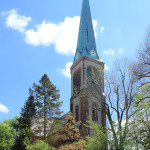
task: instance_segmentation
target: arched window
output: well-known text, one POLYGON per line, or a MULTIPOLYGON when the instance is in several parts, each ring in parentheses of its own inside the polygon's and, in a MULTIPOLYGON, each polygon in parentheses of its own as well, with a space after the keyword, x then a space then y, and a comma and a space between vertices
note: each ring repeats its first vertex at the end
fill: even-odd
POLYGON ((77 96, 75 95, 79 94, 81 85, 81 69, 79 70, 74 74, 73 79, 73 87, 74 95, 77 96))
POLYGON ((87 70, 87 77, 89 78, 91 75, 91 67, 88 67, 87 70))
POLYGON ((79 106, 78 104, 75 108, 75 120, 78 121, 79 121, 79 106))
POLYGON ((87 69, 87 79, 89 84, 91 84, 95 81, 95 77, 98 76, 98 70, 94 67, 88 66, 87 69))
POLYGON ((94 121, 98 121, 98 112, 96 103, 92 103, 92 120, 94 121))

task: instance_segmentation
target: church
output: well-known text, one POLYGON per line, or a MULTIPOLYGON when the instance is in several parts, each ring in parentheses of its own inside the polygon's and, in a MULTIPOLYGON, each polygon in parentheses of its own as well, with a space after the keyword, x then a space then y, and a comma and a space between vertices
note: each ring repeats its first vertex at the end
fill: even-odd
POLYGON ((89 0, 83 0, 82 7, 79 30, 77 46, 76 51, 73 62, 73 64, 70 69, 71 71, 71 91, 70 108, 70 112, 72 112, 76 121, 81 121, 81 125, 79 127, 80 133, 82 137, 93 134, 92 133, 92 131, 83 124, 87 124, 87 120, 88 120, 90 116, 94 122, 105 127, 106 125, 106 115, 102 105, 105 101, 104 86, 104 63, 102 59, 98 56, 96 45, 94 32, 91 14, 89 0))

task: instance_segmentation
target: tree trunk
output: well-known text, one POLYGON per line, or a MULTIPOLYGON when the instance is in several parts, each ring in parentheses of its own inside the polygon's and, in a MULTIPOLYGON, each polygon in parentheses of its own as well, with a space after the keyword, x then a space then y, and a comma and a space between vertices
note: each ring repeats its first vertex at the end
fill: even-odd
POLYGON ((44 97, 44 138, 46 141, 46 103, 45 105, 46 101, 44 97))

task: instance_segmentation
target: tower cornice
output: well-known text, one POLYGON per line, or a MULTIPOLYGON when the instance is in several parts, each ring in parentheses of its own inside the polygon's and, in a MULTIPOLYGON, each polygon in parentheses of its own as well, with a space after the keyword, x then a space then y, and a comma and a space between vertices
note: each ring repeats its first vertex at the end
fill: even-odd
POLYGON ((81 62, 85 63, 83 62, 86 60, 90 62, 92 62, 96 64, 102 65, 106 64, 101 60, 96 60, 83 56, 73 65, 72 65, 70 69, 72 70, 81 62))

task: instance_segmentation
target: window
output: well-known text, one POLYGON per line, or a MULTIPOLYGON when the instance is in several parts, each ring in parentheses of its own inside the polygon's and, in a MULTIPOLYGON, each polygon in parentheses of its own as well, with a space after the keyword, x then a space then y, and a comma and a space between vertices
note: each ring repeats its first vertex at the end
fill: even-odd
POLYGON ((71 109, 70 110, 73 114, 73 103, 71 101, 71 105, 70 107, 71 109))
POLYGON ((79 105, 77 105, 75 109, 75 120, 78 121, 79 121, 79 105))
POLYGON ((81 85, 81 70, 80 70, 76 72, 73 77, 73 87, 74 95, 77 96, 75 95, 79 94, 81 85))
POLYGON ((97 68, 90 66, 88 66, 87 69, 87 77, 91 79, 97 77, 95 76, 99 76, 99 73, 97 68))
POLYGON ((96 70, 96 68, 92 67, 88 67, 87 70, 87 80, 88 88, 92 88, 93 91, 95 88, 95 84, 96 86, 95 82, 96 70))
POLYGON ((101 116, 102 120, 101 118, 102 126, 105 127, 106 127, 106 116, 105 111, 102 107, 101 112, 101 116))
POLYGON ((92 120, 94 121, 98 121, 98 112, 96 103, 93 103, 92 106, 92 120))
POLYGON ((91 67, 88 67, 87 69, 87 73, 88 79, 91 75, 91 67))

